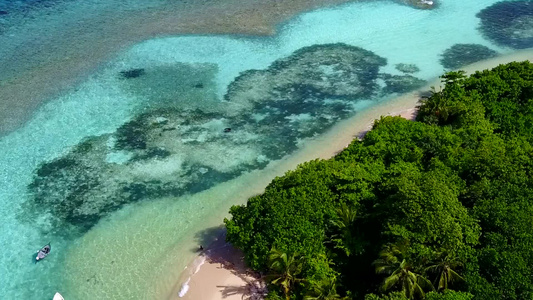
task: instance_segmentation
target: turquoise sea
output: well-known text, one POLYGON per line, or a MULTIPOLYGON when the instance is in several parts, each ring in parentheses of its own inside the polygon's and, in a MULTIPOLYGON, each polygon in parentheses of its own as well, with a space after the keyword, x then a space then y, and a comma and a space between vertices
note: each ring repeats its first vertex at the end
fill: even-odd
MULTIPOLYGON (((422 86, 446 71, 477 61, 533 47, 533 1, 462 0, 443 0, 434 3, 432 9, 422 9, 391 1, 360 1, 303 13, 280 25, 275 36, 214 35, 152 36, 137 44, 120 47, 104 61, 42 104, 23 125, 0 138, 0 255, 0 299, 50 299, 57 290, 67 299, 168 299, 184 269, 194 256, 197 245, 209 243, 220 231, 220 225, 230 206, 257 192, 284 168, 283 161, 309 145, 339 122, 422 86), (49 242, 53 245, 51 254, 42 262, 34 263, 35 252, 49 242)), ((58 40, 49 56, 72 53, 78 48, 98 47, 95 37, 106 39, 105 31, 130 15, 149 10, 154 19, 172 4, 168 1, 41 0, 23 1, 0 0, 0 95, 3 81, 16 80, 19 73, 38 68, 47 58, 40 47, 51 39, 58 40), (77 33, 76 21, 85 34, 62 45, 61 32, 77 33), (101 17, 116 16, 115 20, 107 22, 101 17)), ((54 73, 43 79, 54 84, 54 73)), ((0 108, 5 111, 16 108, 3 104, 0 108)))

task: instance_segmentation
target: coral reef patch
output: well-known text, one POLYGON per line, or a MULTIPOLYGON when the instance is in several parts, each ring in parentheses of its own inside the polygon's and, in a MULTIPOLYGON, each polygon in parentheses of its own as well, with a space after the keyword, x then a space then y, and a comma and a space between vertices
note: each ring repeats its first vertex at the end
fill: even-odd
POLYGON ((145 69, 143 68, 138 68, 136 69, 132 69, 124 71, 121 71, 120 74, 121 78, 126 79, 137 78, 145 74, 145 69))
POLYGON ((403 93, 411 91, 421 87, 425 85, 426 81, 418 78, 411 75, 397 75, 383 74, 380 77, 384 80, 385 86, 382 90, 386 93, 403 93))
POLYGON ((242 73, 229 85, 225 98, 228 102, 250 111, 252 118, 243 122, 255 122, 258 134, 269 136, 272 142, 268 151, 273 158, 279 158, 297 148, 298 143, 304 138, 312 137, 322 132, 341 119, 353 114, 357 103, 361 100, 367 100, 384 92, 378 83, 380 67, 387 65, 386 60, 370 51, 357 47, 341 43, 316 45, 301 48, 288 57, 277 60, 264 70, 249 70, 242 73))
POLYGON ((46 208, 52 215, 51 226, 56 229, 66 224, 83 231, 89 229, 102 217, 128 203, 168 196, 178 196, 186 192, 203 190, 221 181, 228 180, 250 169, 264 166, 261 155, 261 143, 253 143, 254 137, 246 133, 239 135, 227 135, 221 130, 228 122, 219 116, 199 111, 168 110, 155 110, 141 115, 125 124, 114 133, 87 139, 66 155, 50 162, 42 164, 37 171, 29 189, 33 196, 31 202, 26 203, 28 209, 35 215, 40 213, 46 208))
POLYGON ((403 92, 417 87, 426 82, 410 75, 393 75, 380 73, 380 68, 386 65, 386 59, 364 49, 344 44, 327 44, 302 48, 291 55, 273 62, 266 70, 249 70, 242 73, 229 85, 223 101, 214 102, 214 78, 217 67, 209 64, 177 64, 173 66, 147 67, 142 75, 119 82, 127 93, 144 100, 148 103, 141 112, 112 133, 87 138, 68 153, 54 160, 40 164, 28 189, 32 196, 25 204, 26 215, 34 219, 46 212, 49 220, 43 230, 82 232, 92 227, 103 217, 129 203, 201 191, 251 170, 263 168, 271 161, 292 153, 307 139, 322 133, 340 120, 354 114, 357 103, 392 93, 403 92))
POLYGON ((479 61, 495 57, 499 54, 495 51, 485 46, 477 44, 456 44, 451 47, 445 50, 441 55, 440 63, 447 69, 456 69, 469 64, 479 61))
POLYGON ((318 45, 301 48, 287 58, 276 60, 267 70, 249 70, 244 72, 231 83, 225 96, 226 101, 242 103, 277 105, 276 102, 301 102, 303 98, 321 98, 352 99, 369 98, 375 94, 378 88, 375 80, 378 76, 379 68, 387 64, 387 60, 365 49, 345 44, 339 43, 318 45))
POLYGON ((481 21, 479 30, 485 37, 499 45, 518 49, 533 48, 533 2, 529 1, 503 1, 494 4, 480 11, 477 16, 481 21))
POLYGON ((395 65, 395 68, 399 71, 403 73, 408 74, 416 73, 420 71, 419 67, 414 64, 410 64, 400 63, 395 65))

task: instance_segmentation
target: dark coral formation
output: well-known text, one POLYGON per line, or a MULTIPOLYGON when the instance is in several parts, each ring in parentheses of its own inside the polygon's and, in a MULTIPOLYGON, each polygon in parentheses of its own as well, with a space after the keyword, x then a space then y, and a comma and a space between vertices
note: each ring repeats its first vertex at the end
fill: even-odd
POLYGON ((445 50, 441 55, 440 61, 443 66, 448 69, 456 69, 469 64, 486 59, 498 56, 498 52, 495 51, 485 46, 477 44, 456 44, 451 47, 445 50))
POLYGON ((518 49, 523 49, 533 47, 533 2, 529 1, 507 1, 496 3, 480 11, 477 15, 481 20, 481 24, 479 29, 485 37, 502 46, 506 46, 518 49))
POLYGON ((126 123, 117 129, 116 135, 116 139, 115 147, 120 150, 133 150, 140 149, 138 150, 146 149, 146 134, 143 128, 142 124, 140 120, 135 119, 126 123))
POLYGON ((227 123, 221 116, 195 111, 186 111, 167 109, 146 113, 125 124, 113 134, 90 138, 86 140, 65 156, 41 165, 37 171, 33 183, 28 187, 33 195, 32 201, 26 204, 28 209, 37 215, 45 208, 53 214, 52 227, 61 227, 67 225, 83 231, 89 229, 102 217, 128 203, 167 196, 177 196, 187 192, 204 190, 215 184, 235 177, 248 170, 263 167, 267 161, 261 161, 261 143, 248 140, 241 141, 242 136, 229 136, 221 130, 227 123))
POLYGON ((225 98, 229 101, 243 101, 258 103, 285 101, 299 101, 303 98, 310 97, 333 98, 369 98, 375 93, 378 87, 375 81, 379 72, 380 67, 386 65, 386 60, 365 49, 340 43, 334 44, 317 45, 301 48, 290 56, 276 61, 267 70, 251 70, 244 72, 230 84, 225 98))
POLYGON ((120 72, 121 78, 127 79, 136 78, 137 78, 145 74, 145 69, 143 68, 137 68, 135 69, 134 69, 123 71, 120 72))
POLYGON ((338 43, 311 46, 300 49, 288 57, 275 61, 267 70, 249 70, 240 74, 229 86, 225 99, 230 102, 249 108, 252 113, 261 118, 251 118, 247 122, 254 122, 259 134, 270 136, 271 142, 268 152, 275 158, 288 154, 297 148, 298 141, 304 138, 312 137, 322 132, 341 119, 353 114, 355 104, 362 99, 368 99, 382 92, 377 82, 380 67, 386 66, 386 59, 364 49, 346 44, 338 43))
POLYGON ((415 77, 411 75, 396 75, 384 74, 380 76, 385 82, 386 86, 382 89, 386 93, 403 93, 411 91, 419 88, 426 84, 426 81, 415 77))
POLYGON ((399 71, 403 73, 408 74, 416 73, 420 71, 419 67, 414 64, 410 64, 400 63, 395 65, 395 68, 399 71))
POLYGON ((87 230, 103 217, 128 203, 201 191, 253 169, 263 168, 271 161, 294 152, 306 138, 311 138, 325 131, 338 121, 354 114, 356 104, 361 100, 417 88, 423 81, 410 75, 397 76, 379 73, 379 69, 386 64, 386 60, 367 50, 344 44, 328 44, 302 48, 289 57, 278 60, 265 70, 250 70, 242 73, 229 85, 225 100, 217 106, 211 104, 215 68, 211 65, 185 65, 154 67, 139 80, 123 82, 125 90, 146 100, 150 105, 140 114, 124 124, 113 133, 87 139, 66 155, 40 166, 29 189, 33 196, 26 204, 26 208, 38 216, 44 210, 50 212, 52 229, 75 228, 81 231, 87 230), (205 88, 199 86, 199 77, 206 83, 205 88), (210 111, 201 103, 210 103, 210 111), (386 84, 382 87, 378 84, 380 80, 386 84))

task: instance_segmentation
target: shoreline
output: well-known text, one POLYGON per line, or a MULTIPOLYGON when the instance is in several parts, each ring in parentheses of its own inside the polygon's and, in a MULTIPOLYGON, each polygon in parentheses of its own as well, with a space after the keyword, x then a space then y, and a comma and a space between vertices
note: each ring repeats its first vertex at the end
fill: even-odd
MULTIPOLYGON (((192 262, 184 268, 178 281, 174 285, 171 292, 165 300, 194 300, 198 299, 213 300, 240 300, 244 299, 255 300, 261 300, 266 292, 266 287, 260 276, 246 267, 242 252, 225 241, 226 231, 225 227, 204 250, 194 258, 192 262)), ((330 137, 334 139, 334 144, 338 146, 345 144, 337 152, 333 148, 339 147, 328 147, 330 151, 321 152, 320 159, 328 159, 336 155, 350 144, 353 139, 362 137, 372 128, 373 120, 357 131, 347 143, 345 139, 346 132, 338 134, 330 132, 330 137)), ((409 120, 414 120, 416 116, 416 107, 409 107, 391 111, 385 115, 404 117, 409 120)), ((409 99, 420 99, 420 92, 413 92, 409 99)), ((354 117, 344 121, 348 126, 354 117)), ((325 143, 327 139, 319 139, 325 143)), ((318 141, 312 140, 313 145, 318 141)), ((294 169, 298 164, 288 170, 294 169)))
MULTIPOLYGON (((188 300, 199 299, 212 300, 263 299, 261 298, 252 298, 250 287, 262 288, 259 278, 248 275, 249 271, 243 264, 242 252, 224 242, 225 232, 217 236, 205 251, 212 251, 217 257, 238 267, 232 268, 218 260, 211 260, 207 259, 201 264, 195 267, 195 273, 187 273, 192 264, 184 269, 179 279, 166 299, 171 300, 183 299, 188 300), (182 297, 178 296, 185 283, 188 287, 182 297), (234 291, 230 296, 227 292, 228 290, 234 291), (223 244, 225 251, 220 251, 223 244)), ((293 169, 299 164, 314 159, 328 159, 336 155, 350 144, 354 138, 361 138, 372 128, 374 121, 382 116, 400 116, 413 121, 416 116, 416 107, 423 96, 433 88, 440 90, 443 86, 439 78, 431 81, 422 88, 368 108, 346 120, 342 121, 320 137, 310 142, 302 149, 281 163, 289 170, 293 169)), ((514 61, 533 61, 533 50, 529 49, 475 63, 461 68, 467 75, 514 61)), ((246 199, 236 199, 233 204, 246 203, 246 199)), ((202 257, 198 255, 193 262, 202 257)), ((263 185, 262 190, 267 186, 263 185)))
POLYGON ((263 299, 257 296, 265 296, 267 290, 261 275, 250 270, 246 266, 243 257, 243 253, 225 241, 225 229, 209 247, 202 251, 192 265, 185 270, 194 269, 191 275, 184 284, 179 287, 179 291, 168 298, 168 300, 177 299, 219 299, 215 296, 219 293, 224 300, 263 299), (204 286, 206 280, 212 284, 208 287, 204 286), (194 293, 188 293, 192 289, 194 293))

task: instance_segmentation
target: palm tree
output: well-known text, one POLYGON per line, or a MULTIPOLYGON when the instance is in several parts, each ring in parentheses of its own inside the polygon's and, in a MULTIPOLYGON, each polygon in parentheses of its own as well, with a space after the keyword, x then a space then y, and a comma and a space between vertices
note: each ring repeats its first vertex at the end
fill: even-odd
POLYGON ((337 213, 338 219, 334 220, 330 222, 341 230, 348 230, 352 224, 353 224, 356 218, 356 210, 350 206, 349 207, 346 203, 342 203, 340 207, 340 208, 337 209, 337 213))
POLYGON ((424 289, 427 288, 434 290, 431 282, 424 277, 413 272, 412 267, 405 258, 406 246, 388 245, 380 254, 380 258, 374 262, 376 273, 390 275, 385 278, 381 288, 384 292, 396 287, 400 287, 405 296, 410 299, 414 299, 416 297, 423 298, 425 295, 424 289))
POLYGON ((362 247, 358 242, 357 244, 356 238, 352 233, 352 227, 356 219, 356 210, 352 207, 348 205, 344 203, 337 210, 337 218, 329 221, 341 232, 332 236, 332 240, 335 244, 335 248, 342 249, 349 257, 352 253, 352 247, 358 252, 362 252, 362 247), (361 249, 355 249, 360 247, 361 249))
POLYGON ((450 84, 463 81, 466 77, 466 72, 462 70, 458 70, 460 71, 451 71, 439 77, 441 78, 441 82, 443 82, 449 85, 450 84))
POLYGON ((325 279, 317 283, 313 283, 310 290, 309 294, 304 297, 304 300, 339 300, 344 299, 338 295, 336 291, 336 277, 325 279))
POLYGON ((426 115, 425 120, 433 124, 446 124, 451 114, 451 108, 450 101, 444 94, 433 91, 431 97, 423 99, 418 107, 422 111, 422 115, 426 115))
POLYGON ((425 272, 428 273, 437 275, 434 283, 434 287, 438 290, 444 290, 448 289, 448 285, 455 281, 464 281, 464 278, 459 275, 454 269, 462 266, 462 264, 457 258, 450 256, 447 252, 442 252, 437 254, 437 258, 430 266, 426 267, 425 272))
POLYGON ((293 252, 290 256, 286 253, 272 248, 268 257, 268 264, 270 272, 267 276, 267 278, 272 284, 281 286, 287 300, 290 300, 290 291, 295 282, 303 281, 295 277, 302 272, 303 266, 303 257, 293 252))

